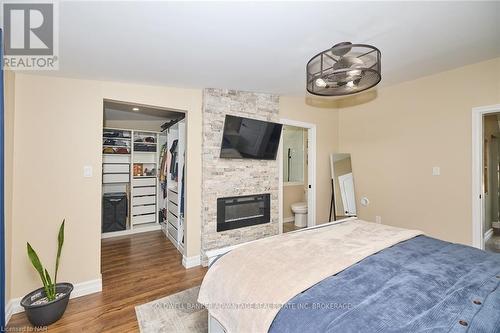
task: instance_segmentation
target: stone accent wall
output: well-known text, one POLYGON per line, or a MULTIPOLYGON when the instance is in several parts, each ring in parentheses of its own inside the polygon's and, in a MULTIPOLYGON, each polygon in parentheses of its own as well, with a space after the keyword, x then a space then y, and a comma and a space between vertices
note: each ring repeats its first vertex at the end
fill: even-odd
POLYGON ((279 121, 279 97, 275 95, 237 91, 224 89, 205 89, 203 95, 203 140, 202 173, 202 213, 201 246, 203 262, 206 265, 205 251, 224 247, 278 234, 278 217, 279 164, 277 160, 227 159, 219 158, 225 117, 226 114, 274 122, 279 121), (271 193, 271 223, 258 225, 220 232, 216 232, 217 216, 217 198, 232 196, 271 193))

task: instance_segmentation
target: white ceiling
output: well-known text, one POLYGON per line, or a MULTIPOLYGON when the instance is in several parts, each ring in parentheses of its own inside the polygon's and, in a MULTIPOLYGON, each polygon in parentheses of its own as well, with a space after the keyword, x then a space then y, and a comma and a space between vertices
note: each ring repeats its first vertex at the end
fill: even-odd
POLYGON ((215 87, 289 94, 305 94, 305 64, 314 54, 342 41, 373 44, 382 51, 382 84, 388 85, 500 56, 500 2, 257 2, 89 2, 70 2, 60 2, 60 71, 54 75, 93 79, 132 82, 194 88, 215 87))

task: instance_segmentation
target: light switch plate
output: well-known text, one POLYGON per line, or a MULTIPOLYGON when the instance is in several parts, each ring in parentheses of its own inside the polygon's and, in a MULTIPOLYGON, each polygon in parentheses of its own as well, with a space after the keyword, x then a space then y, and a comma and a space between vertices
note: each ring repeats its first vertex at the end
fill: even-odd
POLYGON ((83 169, 83 176, 87 178, 88 178, 92 177, 93 173, 93 171, 92 166, 84 166, 83 169))
POLYGON ((440 174, 440 167, 438 166, 436 166, 432 168, 432 175, 435 176, 439 176, 440 174))

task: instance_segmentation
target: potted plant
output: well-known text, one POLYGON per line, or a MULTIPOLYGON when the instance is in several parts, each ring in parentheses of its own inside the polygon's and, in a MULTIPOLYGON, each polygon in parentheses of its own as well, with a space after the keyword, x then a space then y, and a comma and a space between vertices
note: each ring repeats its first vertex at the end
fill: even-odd
POLYGON ((69 283, 57 283, 57 277, 61 252, 64 241, 64 228, 65 222, 64 219, 59 229, 57 243, 58 241, 58 247, 55 267, 54 278, 52 279, 46 268, 44 268, 36 252, 28 242, 27 245, 27 253, 30 260, 40 277, 43 287, 36 290, 28 294, 21 300, 21 304, 24 308, 30 322, 35 326, 46 326, 55 322, 61 318, 65 311, 69 300, 70 295, 73 289, 73 285, 69 283))

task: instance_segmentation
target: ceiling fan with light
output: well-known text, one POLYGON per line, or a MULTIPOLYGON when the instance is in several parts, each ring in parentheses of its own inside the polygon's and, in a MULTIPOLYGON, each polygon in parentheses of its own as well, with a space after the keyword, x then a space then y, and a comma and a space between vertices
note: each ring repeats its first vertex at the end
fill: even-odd
POLYGON ((307 91, 312 94, 322 96, 340 96, 354 94, 368 89, 378 84, 381 80, 381 66, 380 62, 381 54, 380 50, 373 46, 364 44, 353 44, 350 42, 343 42, 335 45, 331 48, 319 53, 309 60, 306 67, 307 75, 307 91))

